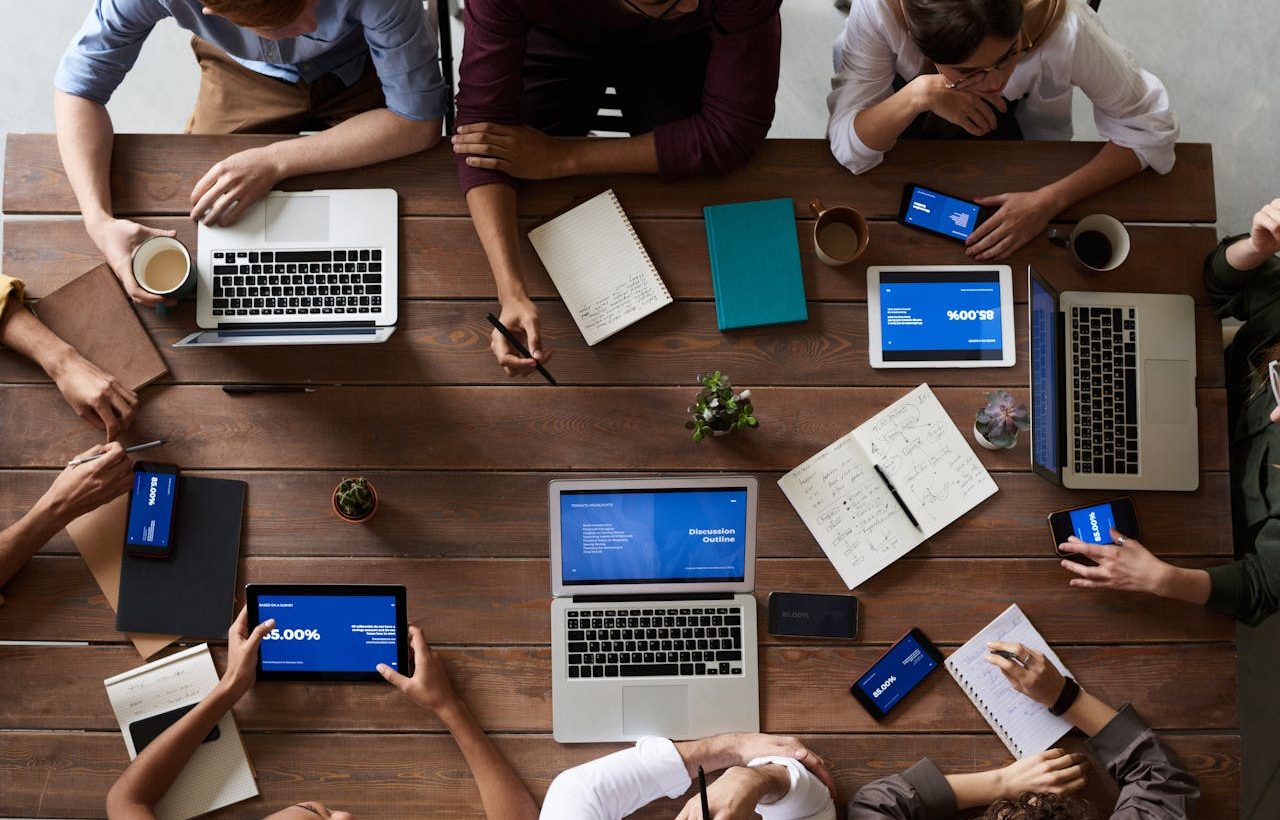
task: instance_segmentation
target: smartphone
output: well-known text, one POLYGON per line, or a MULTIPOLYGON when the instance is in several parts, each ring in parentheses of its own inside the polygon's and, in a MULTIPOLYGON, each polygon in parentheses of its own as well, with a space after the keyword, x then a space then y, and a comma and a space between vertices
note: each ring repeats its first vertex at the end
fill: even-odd
POLYGON ((771 635, 786 636, 852 639, 856 637, 858 625, 858 601, 856 597, 848 595, 814 594, 783 592, 771 592, 768 599, 768 629, 771 635))
MULTIPOLYGON (((170 711, 135 721, 130 724, 130 732, 134 745, 135 754, 140 754, 148 745, 189 712, 198 704, 191 704, 170 711)), ((220 728, 216 724, 201 743, 208 743, 220 738, 220 728)))
POLYGON ((981 223, 989 217, 992 211, 971 201, 951 196, 918 184, 909 183, 904 186, 897 220, 900 224, 959 241, 964 242, 981 223))
POLYGON ((126 532, 126 552, 131 556, 151 558, 169 557, 172 547, 173 526, 176 516, 179 469, 176 465, 151 462, 137 462, 134 468, 134 481, 129 503, 129 511, 126 532))
POLYGON ((882 719, 931 673, 942 664, 943 658, 939 651, 918 628, 913 628, 874 662, 869 670, 850 685, 850 694, 877 720, 882 719))
POLYGON ((1055 552, 1061 557, 1087 565, 1095 565, 1094 561, 1081 554, 1061 551, 1060 546, 1071 535, 1089 544, 1113 544, 1110 531, 1113 527, 1128 538, 1141 539, 1141 533, 1131 498, 1121 497, 1097 504, 1088 505, 1055 512, 1048 516, 1055 552))

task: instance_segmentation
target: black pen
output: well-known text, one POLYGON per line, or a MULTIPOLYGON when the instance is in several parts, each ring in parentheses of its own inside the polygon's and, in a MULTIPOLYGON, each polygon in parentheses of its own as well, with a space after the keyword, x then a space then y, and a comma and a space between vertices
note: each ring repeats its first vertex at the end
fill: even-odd
POLYGON ((1004 658, 1018 665, 1019 667, 1026 668, 1026 664, 1014 653, 1006 650, 992 649, 991 653, 1004 658))
MULTIPOLYGON (((510 331, 491 313, 487 313, 486 318, 514 348, 518 354, 527 359, 533 359, 532 355, 510 331)), ((556 381, 540 362, 535 361, 536 370, 551 384, 556 385, 556 381)))
POLYGON ((222 387, 223 392, 229 395, 242 395, 262 393, 315 393, 315 388, 302 385, 268 384, 229 384, 222 387))
POLYGON ((705 773, 701 764, 698 769, 699 784, 701 801, 702 816, 703 820, 710 820, 710 810, 708 800, 705 773))
POLYGON ((893 485, 878 464, 873 465, 875 471, 879 476, 907 517, 912 525, 918 530, 922 530, 917 520, 911 512, 893 485))

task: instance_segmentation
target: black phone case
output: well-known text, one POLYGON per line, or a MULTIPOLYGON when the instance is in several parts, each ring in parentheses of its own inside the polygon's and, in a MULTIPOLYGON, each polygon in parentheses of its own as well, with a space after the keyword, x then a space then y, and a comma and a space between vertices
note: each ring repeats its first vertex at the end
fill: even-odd
MULTIPOLYGON (((129 723, 129 730, 134 746, 135 754, 139 754, 152 742, 171 726, 193 709, 198 704, 190 704, 170 711, 129 723)), ((220 737, 220 729, 216 724, 201 743, 207 743, 216 740, 220 737)))

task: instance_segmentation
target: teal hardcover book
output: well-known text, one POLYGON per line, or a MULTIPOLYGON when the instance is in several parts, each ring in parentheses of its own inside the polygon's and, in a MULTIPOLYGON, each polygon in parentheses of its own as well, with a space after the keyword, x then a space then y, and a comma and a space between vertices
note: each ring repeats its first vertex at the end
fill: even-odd
POLYGON ((788 198, 703 207, 719 330, 723 331, 806 320, 807 312, 793 201, 788 198))

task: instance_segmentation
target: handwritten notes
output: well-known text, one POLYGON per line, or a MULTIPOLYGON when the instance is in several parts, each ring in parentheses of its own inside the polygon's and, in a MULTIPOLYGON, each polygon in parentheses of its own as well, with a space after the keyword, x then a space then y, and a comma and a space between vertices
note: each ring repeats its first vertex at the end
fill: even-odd
POLYGON ((667 289, 611 188, 565 213, 529 231, 529 239, 588 344, 593 345, 673 301, 667 289))
POLYGON ((998 489, 926 383, 922 385, 781 478, 778 484, 850 589, 855 588, 994 493, 998 489), (921 526, 914 527, 874 468, 878 464, 921 526))

